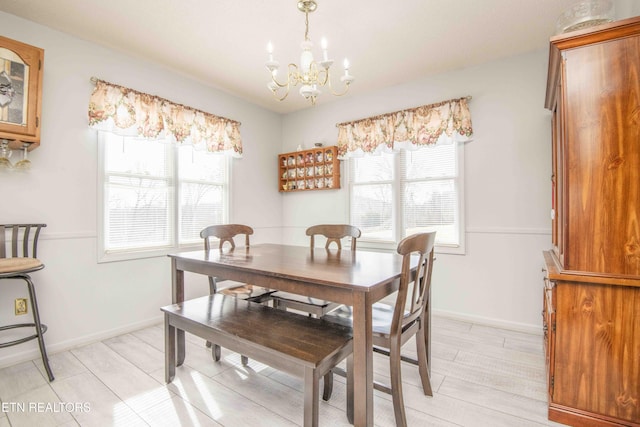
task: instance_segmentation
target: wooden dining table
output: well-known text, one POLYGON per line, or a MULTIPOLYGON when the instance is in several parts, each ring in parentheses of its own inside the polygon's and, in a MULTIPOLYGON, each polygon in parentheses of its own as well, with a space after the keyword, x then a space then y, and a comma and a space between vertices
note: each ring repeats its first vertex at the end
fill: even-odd
MULTIPOLYGON (((227 249, 203 250, 170 254, 172 269, 172 303, 184 302, 184 271, 216 277, 220 280, 228 279, 340 303, 352 307, 353 321, 354 396, 354 426, 373 426, 373 373, 372 304, 398 289, 402 260, 401 256, 392 252, 355 251, 283 245, 277 244, 259 244, 246 247, 227 249)), ((181 365, 185 358, 185 342, 184 331, 177 330, 176 365, 181 365)))

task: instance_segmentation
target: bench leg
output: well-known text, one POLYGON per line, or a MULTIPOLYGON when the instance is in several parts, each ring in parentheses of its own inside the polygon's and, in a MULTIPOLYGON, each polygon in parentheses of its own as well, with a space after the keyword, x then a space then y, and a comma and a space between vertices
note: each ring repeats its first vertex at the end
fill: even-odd
POLYGON ((323 394, 322 399, 327 402, 330 398, 332 394, 333 388, 333 371, 329 371, 328 373, 324 375, 323 388, 323 394))
POLYGON ((212 349, 212 354, 213 360, 217 362, 220 361, 221 357, 221 348, 219 345, 208 342, 209 343, 212 349))
POLYGON ((319 418, 319 378, 316 376, 314 368, 305 367, 304 386, 304 421, 303 425, 306 427, 317 427, 319 418))
POLYGON ((176 361, 177 366, 181 366, 183 363, 185 359, 185 332, 182 330, 177 329, 179 330, 176 331, 178 347, 177 348, 177 363, 176 361))
POLYGON ((165 381, 167 384, 171 382, 175 376, 176 360, 176 332, 175 327, 171 326, 169 320, 169 315, 165 313, 164 329, 165 337, 165 381))

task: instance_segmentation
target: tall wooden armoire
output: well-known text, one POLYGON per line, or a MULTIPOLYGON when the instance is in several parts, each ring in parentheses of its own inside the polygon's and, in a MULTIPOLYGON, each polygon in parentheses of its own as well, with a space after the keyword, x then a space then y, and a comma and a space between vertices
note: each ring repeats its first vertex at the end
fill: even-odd
POLYGON ((553 37, 550 46, 546 106, 552 113, 552 249, 544 253, 544 297, 543 322, 548 373, 549 419, 573 426, 640 426, 640 16, 553 37))

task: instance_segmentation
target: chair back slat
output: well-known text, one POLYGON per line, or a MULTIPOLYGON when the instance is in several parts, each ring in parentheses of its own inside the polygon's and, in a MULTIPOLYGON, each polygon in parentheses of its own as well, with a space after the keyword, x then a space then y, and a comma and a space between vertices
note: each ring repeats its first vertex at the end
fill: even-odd
POLYGON ((0 258, 6 258, 6 239, 5 235, 6 231, 5 225, 0 225, 0 258))
POLYGON ((18 256, 17 251, 18 253, 18 242, 19 226, 14 224, 11 228, 11 257, 16 257, 18 256))
POLYGON ((390 332, 392 336, 399 336, 403 330, 422 316, 426 309, 430 292, 432 269, 434 256, 435 232, 415 234, 404 239, 398 245, 397 252, 403 256, 402 269, 399 288, 390 332), (417 271, 412 276, 411 269, 411 256, 419 255, 417 271))
POLYGON ((37 258, 37 254, 38 242, 41 229, 47 224, 0 224, 0 258, 10 258, 22 257, 29 258, 37 258), (32 229, 36 229, 32 238, 32 229))
POLYGON ((355 252, 356 246, 356 239, 361 236, 361 230, 357 227, 345 224, 322 224, 309 227, 306 231, 306 233, 310 238, 310 247, 312 250, 315 246, 315 235, 321 235, 327 238, 325 248, 328 249, 331 243, 335 243, 340 251, 342 247, 341 243, 341 239, 345 237, 351 237, 351 250, 355 252))
POLYGON ((249 235, 252 235, 254 231, 251 227, 239 224, 224 224, 222 225, 215 225, 209 226, 202 230, 199 236, 204 239, 205 250, 210 250, 210 243, 209 238, 214 237, 219 239, 219 249, 222 249, 225 243, 229 243, 233 250, 235 247, 234 237, 239 234, 245 234, 245 246, 249 247, 250 245, 249 235))

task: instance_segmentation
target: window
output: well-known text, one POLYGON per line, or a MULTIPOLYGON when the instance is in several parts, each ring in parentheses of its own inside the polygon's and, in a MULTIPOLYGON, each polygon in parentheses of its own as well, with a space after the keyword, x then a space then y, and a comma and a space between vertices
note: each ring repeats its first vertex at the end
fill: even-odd
POLYGON ((98 195, 99 217, 99 261, 110 261, 163 255, 181 247, 201 244, 200 230, 208 225, 225 223, 228 217, 228 194, 229 158, 223 154, 214 154, 194 150, 189 146, 116 135, 112 133, 100 131, 98 135, 100 152, 99 161, 100 174, 98 195))
POLYGON ((463 143, 449 143, 426 146, 414 151, 401 150, 396 153, 383 153, 378 156, 368 156, 349 159, 350 217, 351 223, 359 227, 362 232, 361 241, 367 246, 386 248, 393 248, 403 238, 414 233, 436 230, 436 244, 439 252, 464 253, 463 182, 463 143))

